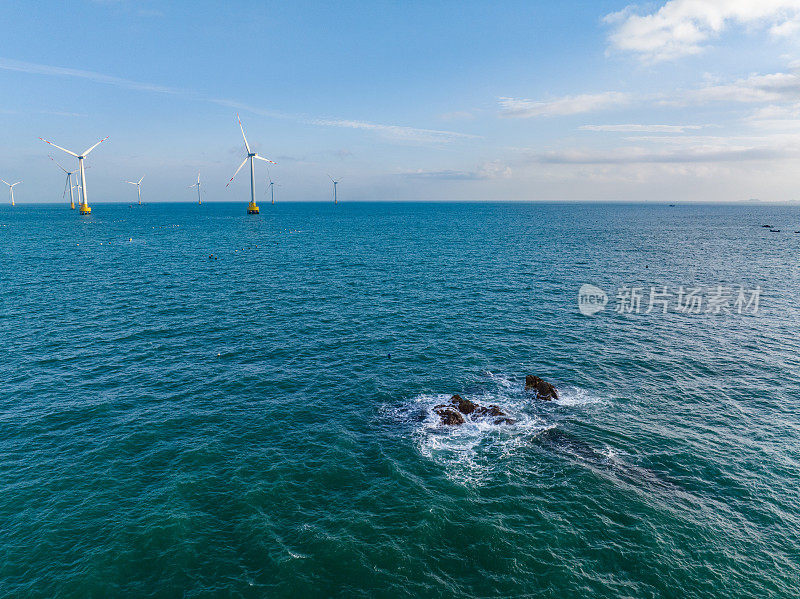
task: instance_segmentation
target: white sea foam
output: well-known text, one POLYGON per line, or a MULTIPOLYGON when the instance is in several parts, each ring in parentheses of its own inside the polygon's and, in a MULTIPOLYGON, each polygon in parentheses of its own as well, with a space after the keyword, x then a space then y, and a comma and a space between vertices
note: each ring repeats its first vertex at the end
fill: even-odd
POLYGON ((558 388, 559 398, 553 402, 558 405, 571 407, 606 403, 606 400, 584 389, 572 386, 558 388))
MULTIPOLYGON (((450 403, 451 394, 420 394, 411 403, 396 408, 394 412, 396 416, 423 415, 413 435, 418 448, 422 455, 440 465, 448 477, 463 484, 478 485, 498 466, 498 461, 512 456, 520 447, 529 446, 532 438, 558 425, 548 413, 542 410, 545 402, 532 401, 530 394, 524 391, 524 382, 520 378, 487 371, 486 376, 490 382, 486 390, 463 394, 465 398, 483 406, 496 405, 510 418, 515 420, 515 424, 494 424, 495 418, 465 416, 465 424, 457 426, 442 425, 439 417, 433 410, 436 405, 450 403)), ((568 408, 604 403, 603 399, 583 389, 576 387, 565 387, 559 390, 560 399, 546 405, 556 405, 568 408)))
POLYGON ((497 465, 497 461, 509 457, 519 446, 527 444, 530 438, 553 425, 523 406, 524 398, 515 399, 509 394, 484 392, 480 394, 470 394, 469 399, 483 406, 498 405, 508 417, 515 420, 515 424, 494 424, 495 418, 465 416, 465 424, 458 426, 441 425, 439 416, 432 410, 436 405, 449 403, 451 394, 423 394, 414 398, 414 403, 425 412, 425 417, 416 430, 414 435, 418 449, 422 455, 440 465, 449 479, 468 485, 479 485, 497 465))

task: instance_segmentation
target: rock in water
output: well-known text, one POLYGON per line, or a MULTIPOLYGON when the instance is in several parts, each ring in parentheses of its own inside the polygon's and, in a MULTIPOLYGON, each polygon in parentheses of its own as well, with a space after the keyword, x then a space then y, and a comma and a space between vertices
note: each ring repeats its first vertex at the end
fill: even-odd
POLYGON ((441 405, 434 408, 434 412, 440 417, 442 424, 452 426, 464 424, 465 421, 463 416, 456 410, 450 407, 441 405))
POLYGON ((432 409, 440 418, 441 424, 452 426, 464 424, 466 421, 464 416, 472 414, 472 418, 478 418, 491 417, 495 418, 494 424, 513 424, 518 422, 514 419, 506 417, 506 413, 501 410, 497 405, 483 406, 462 398, 460 395, 456 394, 451 397, 450 404, 443 404, 437 405, 432 409))
POLYGON ((483 416, 490 416, 494 417, 507 415, 497 406, 495 405, 490 405, 489 407, 479 406, 476 407, 476 415, 483 416))
POLYGON ((460 413, 467 415, 473 413, 478 407, 476 404, 468 400, 463 399, 460 395, 456 394, 451 397, 451 404, 455 406, 460 413))
POLYGON ((535 390, 537 399, 548 401, 559 398, 556 388, 551 384, 536 376, 530 375, 526 375, 525 384, 525 390, 535 390))

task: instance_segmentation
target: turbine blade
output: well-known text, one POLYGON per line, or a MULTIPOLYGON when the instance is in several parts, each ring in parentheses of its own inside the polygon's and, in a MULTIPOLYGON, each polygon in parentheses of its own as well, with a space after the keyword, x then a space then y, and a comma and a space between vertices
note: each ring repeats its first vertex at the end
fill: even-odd
POLYGON ((106 138, 104 138, 99 141, 84 152, 83 155, 84 156, 88 155, 91 151, 101 143, 108 139, 109 136, 106 136, 106 138))
POLYGON ((10 186, 10 184, 6 181, 4 179, 0 179, 1 182, 2 180, 2 184, 3 183, 10 186))
POLYGON ((243 137, 244 141, 248 154, 252 153, 251 152, 250 147, 247 141, 240 118, 237 112, 237 120, 238 120, 243 137))
POLYGON ((137 184, 141 184, 142 180, 143 182, 144 177, 143 175, 142 179, 141 177, 137 184))
POLYGON ((253 157, 271 164, 276 165, 276 163, 270 160, 258 155, 256 155, 253 157))
POLYGON ((329 174, 326 175, 331 179, 332 182, 336 182, 335 181, 331 175, 329 174))
POLYGON ((66 152, 67 153, 76 157, 78 157, 78 155, 71 151, 61 147, 43 138, 39 137, 39 139, 52 146, 66 152))
POLYGON ((249 157, 248 157, 244 159, 244 160, 239 166, 232 177, 226 185, 226 189, 227 188, 241 169, 244 166, 247 161, 249 157))
POLYGON ((51 160, 58 165, 60 169, 66 173, 69 173, 59 162, 54 159, 52 155, 48 155, 51 160))

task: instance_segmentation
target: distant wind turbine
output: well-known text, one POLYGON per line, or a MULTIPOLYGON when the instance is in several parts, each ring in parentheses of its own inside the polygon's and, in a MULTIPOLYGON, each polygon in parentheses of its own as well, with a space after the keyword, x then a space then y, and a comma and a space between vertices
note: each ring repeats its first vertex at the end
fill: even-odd
POLYGON ((144 178, 144 176, 137 182, 127 181, 125 182, 137 186, 138 200, 138 204, 141 205, 141 183, 144 178))
POLYGON ((197 182, 187 187, 190 189, 193 188, 197 187, 198 199, 198 204, 200 205, 202 204, 201 199, 201 190, 200 171, 198 171, 197 182))
POLYGON ((99 141, 79 155, 40 137, 39 139, 77 158, 78 162, 80 177, 81 198, 80 215, 86 215, 91 214, 91 209, 88 205, 84 163, 84 158, 95 148, 108 138, 108 136, 99 141))
POLYGON ((15 186, 22 183, 22 181, 19 181, 12 184, 10 184, 4 180, 0 179, 3 183, 9 186, 11 203, 12 206, 15 206, 14 194, 13 190, 14 186, 15 186))
POLYGON ((338 179, 334 179, 329 173, 328 175, 331 180, 333 184, 333 188, 334 204, 338 204, 337 195, 337 186, 340 181, 341 181, 341 177, 338 179))
POLYGON ((73 209, 75 208, 73 192, 72 175, 78 172, 78 170, 70 171, 66 169, 51 156, 48 157, 66 174, 65 188, 62 194, 62 200, 66 194, 67 188, 69 189, 70 197, 70 208, 73 209))
POLYGON ((271 203, 274 205, 274 186, 276 185, 280 187, 280 185, 275 183, 271 178, 270 172, 268 167, 267 169, 268 181, 271 199, 271 203))
POLYGON ((251 200, 247 210, 248 214, 258 214, 259 210, 255 200, 255 182, 254 159, 258 159, 271 164, 277 164, 272 161, 263 157, 252 151, 247 141, 240 118, 237 113, 237 117, 243 137, 247 154, 246 158, 244 160, 239 166, 231 179, 226 186, 227 188, 247 161, 250 160, 251 184, 251 200))

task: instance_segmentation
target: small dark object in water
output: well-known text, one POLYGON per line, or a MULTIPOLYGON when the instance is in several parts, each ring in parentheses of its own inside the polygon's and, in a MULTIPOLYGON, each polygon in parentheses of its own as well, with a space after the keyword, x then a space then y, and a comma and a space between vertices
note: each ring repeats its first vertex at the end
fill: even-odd
POLYGON ((454 409, 446 406, 435 406, 434 411, 440 418, 442 424, 451 426, 464 424, 465 421, 462 415, 454 409))
POLYGON ((800 234, 800 231, 796 231, 793 233, 797 234, 800 234))
POLYGON ((773 226, 769 224, 764 224, 763 223, 762 228, 770 228, 770 230, 773 226))
POLYGON ((536 376, 530 375, 526 375, 525 384, 525 390, 535 390, 537 399, 548 401, 559 398, 556 388, 551 384, 536 376))
POLYGON ((213 254, 208 256, 209 260, 213 260, 214 259, 214 255, 213 254))
POLYGON ((495 426, 496 425, 512 425, 518 422, 514 419, 510 418, 500 418, 494 421, 495 426))
POLYGON ((781 230, 775 229, 770 229, 770 232, 777 233, 781 232, 781 230))
POLYGON ((460 413, 467 415, 473 413, 479 406, 469 400, 463 399, 460 395, 456 394, 451 397, 451 404, 457 408, 460 413))
POLYGON ((392 355, 390 352, 388 355, 387 353, 387 356, 390 360, 392 356, 392 355))

